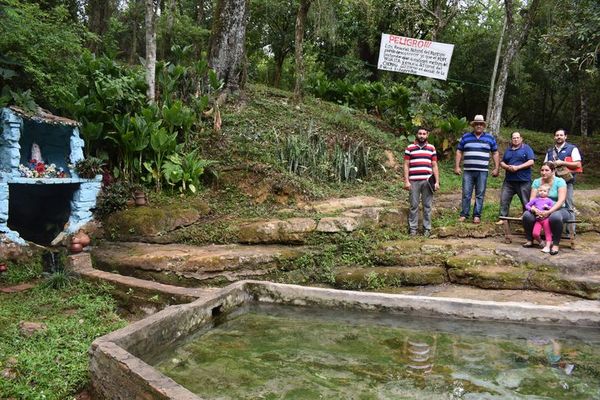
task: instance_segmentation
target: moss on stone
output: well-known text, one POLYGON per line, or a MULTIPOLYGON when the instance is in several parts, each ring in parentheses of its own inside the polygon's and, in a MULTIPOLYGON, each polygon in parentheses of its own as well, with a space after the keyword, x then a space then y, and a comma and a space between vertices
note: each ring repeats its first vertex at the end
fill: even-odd
POLYGON ((384 267, 362 268, 345 268, 338 271, 335 276, 335 285, 342 288, 363 289, 378 289, 384 287, 427 285, 441 284, 447 281, 444 268, 437 266, 423 266, 419 267, 384 267))
POLYGON ((196 203, 193 207, 187 204, 178 205, 172 204, 167 207, 137 207, 124 210, 111 214, 104 223, 105 229, 110 239, 116 239, 125 240, 148 236, 156 236, 171 231, 180 227, 189 225, 197 221, 202 214, 206 212, 207 208, 199 208, 196 203))
POLYGON ((528 285, 529 269, 507 265, 498 265, 498 259, 490 256, 470 257, 462 257, 453 257, 448 260, 448 274, 451 282, 456 283, 470 285, 482 288, 499 289, 526 289, 528 285))
POLYGON ((452 248, 449 244, 442 241, 426 240, 398 240, 381 243, 375 251, 374 256, 377 263, 384 265, 416 266, 437 265, 443 265, 447 257, 454 254, 452 248))
POLYGON ((567 294, 594 300, 600 299, 600 283, 594 283, 568 278, 555 271, 549 271, 545 272, 537 271, 532 273, 529 279, 533 289, 542 290, 551 292, 567 294))

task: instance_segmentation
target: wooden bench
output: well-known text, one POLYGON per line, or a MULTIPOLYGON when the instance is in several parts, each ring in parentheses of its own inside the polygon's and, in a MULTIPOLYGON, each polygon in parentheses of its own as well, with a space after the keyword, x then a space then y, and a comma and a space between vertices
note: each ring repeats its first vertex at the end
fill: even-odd
MULTIPOLYGON (((510 217, 500 216, 499 218, 503 223, 505 238, 505 243, 512 243, 511 231, 510 224, 512 222, 517 222, 522 226, 522 217, 510 217)), ((569 239, 571 249, 575 249, 575 230, 573 225, 568 231, 568 236, 563 238, 569 239)), ((583 222, 580 220, 572 219, 564 222, 565 226, 572 225, 583 222)))

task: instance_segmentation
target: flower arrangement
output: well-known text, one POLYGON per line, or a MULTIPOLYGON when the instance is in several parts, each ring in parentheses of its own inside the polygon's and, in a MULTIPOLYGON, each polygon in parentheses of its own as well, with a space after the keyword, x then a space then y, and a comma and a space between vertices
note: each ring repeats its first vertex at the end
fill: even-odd
POLYGON ((27 166, 20 164, 19 169, 21 176, 28 178, 63 178, 67 177, 67 176, 62 167, 57 168, 55 164, 51 164, 47 165, 43 162, 32 159, 27 166))

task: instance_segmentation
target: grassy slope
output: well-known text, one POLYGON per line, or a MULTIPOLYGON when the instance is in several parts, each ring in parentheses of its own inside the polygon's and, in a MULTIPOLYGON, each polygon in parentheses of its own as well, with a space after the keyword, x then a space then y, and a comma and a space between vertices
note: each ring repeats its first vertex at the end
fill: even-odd
MULTIPOLYGON (((407 142, 391 128, 374 116, 346 107, 309 97, 300 105, 293 104, 291 93, 263 86, 251 85, 243 99, 234 105, 229 105, 223 109, 223 128, 221 134, 205 137, 201 142, 205 157, 219 160, 219 172, 222 178, 217 190, 206 192, 202 195, 212 204, 219 204, 217 213, 223 215, 234 212, 241 216, 260 217, 271 215, 273 210, 272 195, 265 202, 253 200, 251 190, 268 181, 272 187, 291 187, 303 200, 319 198, 359 195, 372 195, 392 200, 407 197, 402 188, 402 171, 385 168, 384 150, 393 150, 398 164, 402 165, 402 154, 407 142), (314 132, 323 137, 330 145, 335 139, 342 140, 365 141, 371 148, 370 156, 371 161, 369 178, 356 183, 340 183, 313 179, 310 170, 300 176, 287 172, 278 158, 280 142, 286 135, 314 132), (246 180, 249 190, 240 189, 246 180)), ((595 141, 572 137, 580 145, 586 158, 586 174, 579 179, 578 187, 595 187, 600 180, 599 168, 591 162, 600 145, 595 141)), ((453 154, 449 158, 440 162, 441 169, 442 193, 456 193, 461 187, 461 178, 453 174, 453 154)), ((552 143, 552 134, 520 130, 538 156, 535 171, 541 164, 545 151, 552 143)), ((499 139, 501 152, 508 144, 512 128, 503 128, 499 139)), ((488 180, 488 188, 500 188, 503 176, 488 180)), ((498 199, 488 198, 490 207, 497 209, 497 205, 490 205, 498 199)), ((292 196, 291 204, 299 199, 292 196)))
MULTIPOLYGON (((269 171, 283 181, 290 181, 310 197, 324 197, 335 196, 339 194, 366 193, 382 188, 373 189, 383 180, 394 179, 394 175, 390 170, 386 174, 380 166, 383 162, 383 149, 392 149, 399 156, 405 145, 388 127, 375 117, 341 106, 309 97, 301 105, 294 105, 291 98, 291 93, 260 86, 251 86, 242 105, 228 106, 223 112, 223 124, 222 139, 215 145, 213 137, 207 149, 210 157, 221 160, 221 167, 234 168, 246 165, 269 165, 269 171), (315 133, 324 138, 330 146, 336 140, 365 141, 372 149, 371 153, 373 177, 368 183, 340 184, 333 182, 322 182, 311 179, 311 171, 307 171, 300 177, 285 172, 284 167, 278 160, 278 143, 288 134, 304 134, 310 132, 315 133)), ((393 197, 395 190, 387 188, 385 195, 393 197)))

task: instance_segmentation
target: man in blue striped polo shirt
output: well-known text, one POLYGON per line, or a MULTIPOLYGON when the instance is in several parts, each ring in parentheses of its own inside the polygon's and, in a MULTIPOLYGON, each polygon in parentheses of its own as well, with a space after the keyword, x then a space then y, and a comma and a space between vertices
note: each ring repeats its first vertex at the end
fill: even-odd
POLYGON ((457 147, 455 162, 455 174, 460 175, 462 171, 460 165, 463 159, 463 167, 464 171, 462 179, 462 206, 460 214, 459 221, 463 222, 469 217, 473 190, 475 190, 475 204, 473 212, 473 223, 478 224, 481 222, 481 217, 487 181, 490 156, 491 152, 494 163, 494 168, 492 172, 492 176, 497 177, 499 173, 499 156, 496 139, 490 134, 483 131, 487 125, 482 115, 476 115, 474 119, 470 124, 473 128, 472 132, 465 133, 462 137, 457 147))

